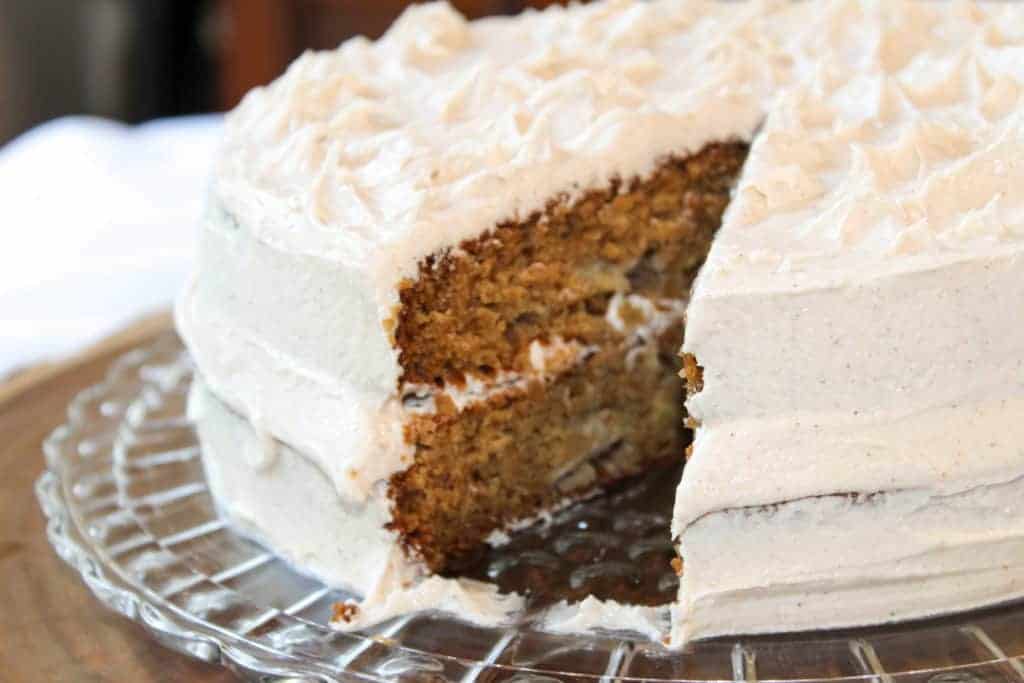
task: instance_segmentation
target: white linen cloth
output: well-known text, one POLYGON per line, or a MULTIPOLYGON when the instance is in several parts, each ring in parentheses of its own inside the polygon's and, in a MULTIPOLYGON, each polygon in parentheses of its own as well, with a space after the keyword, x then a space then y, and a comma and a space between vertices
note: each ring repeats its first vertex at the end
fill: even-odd
POLYGON ((106 335, 133 318, 169 305, 187 274, 221 124, 220 116, 210 115, 161 120, 133 127, 101 119, 79 117, 59 119, 38 127, 0 148, 0 222, 4 238, 0 253, 0 376, 20 365, 68 354, 106 335))

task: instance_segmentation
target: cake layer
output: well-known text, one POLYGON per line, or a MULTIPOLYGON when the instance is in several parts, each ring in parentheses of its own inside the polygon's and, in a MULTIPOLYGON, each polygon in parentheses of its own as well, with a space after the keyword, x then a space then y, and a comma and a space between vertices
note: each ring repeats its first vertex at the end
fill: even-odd
POLYGON ((744 294, 698 288, 688 311, 686 350, 703 366, 703 389, 688 401, 691 414, 709 428, 735 421, 790 417, 794 428, 841 417, 869 419, 879 414, 896 416, 954 404, 967 408, 976 401, 996 396, 1020 395, 1023 390, 1018 380, 1024 355, 1024 327, 1018 324, 1020 302, 1024 300, 1023 243, 994 249, 991 253, 961 254, 961 261, 924 270, 869 279, 853 270, 844 285, 781 292, 761 291, 744 294))
POLYGON ((652 298, 679 298, 689 290, 699 265, 703 263, 747 149, 743 143, 710 144, 694 155, 666 161, 648 177, 628 183, 617 181, 607 190, 592 192, 574 203, 556 201, 524 223, 506 224, 421 263, 417 279, 403 283, 395 338, 404 382, 458 381, 467 373, 486 373, 498 368, 521 372, 529 366, 529 346, 535 339, 555 336, 590 344, 616 343, 620 335, 604 323, 609 298, 617 293, 637 294, 652 298))
POLYGON ((389 494, 394 503, 391 527, 400 533, 404 543, 434 571, 451 571, 467 564, 491 533, 609 483, 641 472, 660 462, 680 458, 685 444, 682 426, 682 392, 677 378, 678 360, 676 352, 681 341, 681 320, 671 315, 663 329, 649 339, 637 338, 628 345, 596 350, 582 362, 554 378, 536 378, 456 411, 452 404, 433 413, 415 416, 406 426, 407 439, 416 447, 411 466, 390 477, 389 494))

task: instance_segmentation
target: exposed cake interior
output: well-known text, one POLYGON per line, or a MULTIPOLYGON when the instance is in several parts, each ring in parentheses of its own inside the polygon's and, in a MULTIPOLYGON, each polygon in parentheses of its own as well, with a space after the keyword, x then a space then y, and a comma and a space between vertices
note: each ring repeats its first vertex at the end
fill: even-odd
POLYGON ((747 150, 743 143, 711 144, 691 156, 666 160, 650 177, 587 194, 576 202, 553 202, 545 212, 519 224, 507 224, 421 265, 419 280, 404 283, 395 337, 404 373, 400 388, 410 415, 404 434, 416 453, 410 467, 392 476, 393 523, 407 549, 435 571, 453 571, 466 564, 492 532, 619 479, 682 457, 685 444, 679 357, 684 312, 690 286, 706 256, 747 150))
POLYGON ((518 223, 507 223, 444 254, 431 257, 421 264, 418 279, 403 283, 395 333, 405 383, 459 382, 466 373, 485 375, 500 369, 522 371, 529 366, 529 347, 534 340, 555 337, 591 344, 607 343, 618 336, 605 320, 609 302, 614 293, 637 294, 653 299, 683 299, 707 252, 729 197, 729 190, 746 156, 746 143, 711 144, 692 155, 665 160, 648 178, 628 182, 615 180, 606 190, 590 192, 575 202, 553 201, 546 210, 518 223))
POLYGON ((410 468, 392 477, 393 527, 433 571, 456 571, 472 560, 487 534, 616 480, 676 459, 685 445, 680 413, 682 394, 674 371, 681 339, 678 328, 664 332, 655 342, 625 353, 619 347, 603 351, 550 382, 537 378, 510 392, 499 393, 458 413, 450 412, 418 416, 408 425, 407 436, 416 444, 416 460, 410 468))

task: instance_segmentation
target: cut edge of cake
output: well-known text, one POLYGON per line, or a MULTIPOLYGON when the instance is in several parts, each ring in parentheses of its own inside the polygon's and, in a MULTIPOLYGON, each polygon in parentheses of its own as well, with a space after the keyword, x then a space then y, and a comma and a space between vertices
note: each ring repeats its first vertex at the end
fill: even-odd
POLYGON ((410 415, 404 426, 405 441, 413 447, 411 464, 390 478, 393 526, 410 552, 434 571, 450 571, 472 560, 474 552, 491 533, 557 505, 681 455, 684 445, 681 387, 675 377, 687 294, 698 264, 703 261, 746 151, 745 144, 711 144, 694 154, 661 163, 649 178, 620 183, 571 203, 552 201, 545 211, 521 223, 503 225, 421 264, 419 281, 405 281, 395 342, 403 372, 398 389, 410 415), (423 321, 405 331, 417 315, 423 321))

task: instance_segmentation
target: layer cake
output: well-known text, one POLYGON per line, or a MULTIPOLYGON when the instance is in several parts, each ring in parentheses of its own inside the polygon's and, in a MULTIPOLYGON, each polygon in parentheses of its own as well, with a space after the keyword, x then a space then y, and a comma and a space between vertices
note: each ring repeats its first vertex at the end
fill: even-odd
POLYGON ((306 54, 272 85, 254 90, 229 117, 194 276, 178 305, 178 324, 198 367, 193 406, 212 491, 226 515, 301 567, 363 598, 341 612, 339 627, 354 628, 407 610, 441 608, 487 624, 509 619, 520 603, 488 585, 454 577, 502 532, 625 478, 682 458, 687 444, 679 369, 685 366, 690 427, 697 430, 679 492, 672 532, 684 567, 672 621, 673 643, 710 635, 876 623, 989 604, 1024 594, 1024 483, 1022 272, 1020 60, 1024 11, 1014 6, 837 0, 820 4, 608 1, 469 23, 444 3, 411 7, 378 43, 355 38, 332 52, 306 54))

